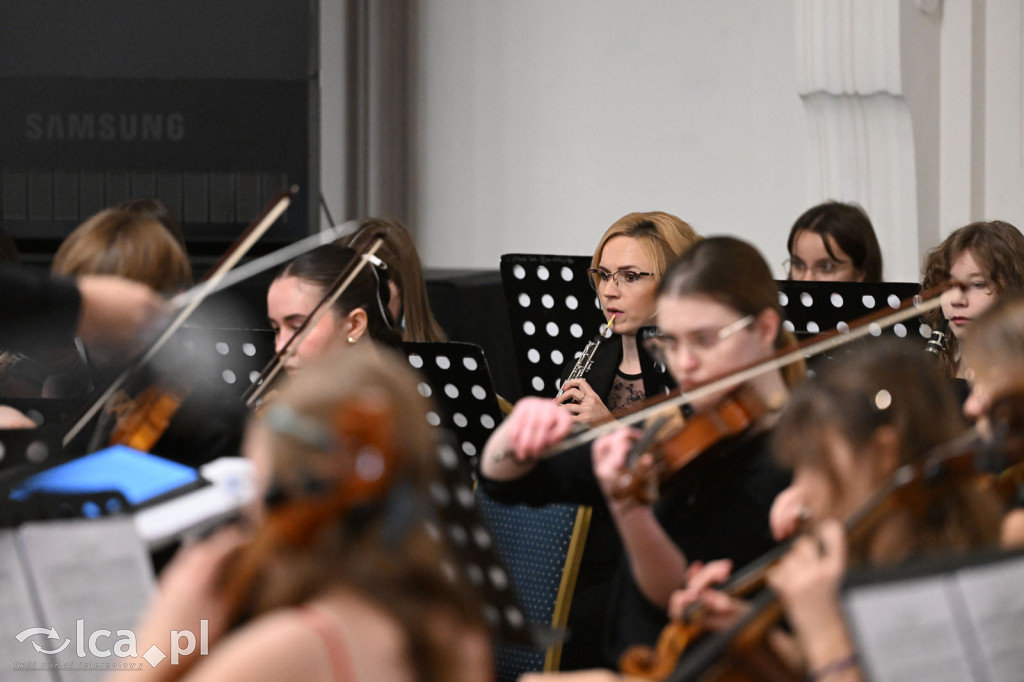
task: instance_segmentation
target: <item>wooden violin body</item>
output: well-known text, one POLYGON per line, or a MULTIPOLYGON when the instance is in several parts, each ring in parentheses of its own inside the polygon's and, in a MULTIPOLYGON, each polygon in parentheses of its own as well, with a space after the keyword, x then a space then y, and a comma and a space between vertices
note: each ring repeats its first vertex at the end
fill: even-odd
POLYGON ((723 441, 743 433, 769 412, 769 408, 754 389, 748 386, 741 386, 714 405, 711 409, 693 414, 681 428, 659 442, 652 442, 660 437, 665 421, 660 419, 653 421, 648 430, 639 440, 629 457, 631 470, 620 479, 618 488, 612 494, 618 499, 634 498, 646 504, 652 503, 658 488, 676 476, 701 455, 723 441), (655 455, 648 460, 639 456, 648 451, 655 455))

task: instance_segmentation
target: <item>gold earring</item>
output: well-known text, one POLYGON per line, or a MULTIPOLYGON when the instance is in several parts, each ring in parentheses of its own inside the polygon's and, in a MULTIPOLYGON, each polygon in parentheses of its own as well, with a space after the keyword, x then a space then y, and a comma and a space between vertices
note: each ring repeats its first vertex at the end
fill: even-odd
POLYGON ((356 343, 357 339, 352 336, 348 336, 347 339, 348 343, 352 344, 356 343))

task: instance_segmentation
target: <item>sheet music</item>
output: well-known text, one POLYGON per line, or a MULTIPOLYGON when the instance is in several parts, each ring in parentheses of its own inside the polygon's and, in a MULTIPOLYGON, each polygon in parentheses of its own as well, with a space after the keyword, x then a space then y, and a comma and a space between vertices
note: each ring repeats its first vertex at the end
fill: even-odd
POLYGON ((54 626, 60 637, 53 648, 70 638, 71 644, 54 657, 61 666, 59 680, 96 682, 98 671, 87 667, 133 662, 137 659, 92 655, 88 641, 91 635, 101 629, 110 630, 111 636, 97 639, 97 650, 112 650, 120 638, 116 631, 133 629, 144 608, 154 583, 149 555, 136 532, 131 516, 96 519, 24 524, 19 531, 18 540, 26 568, 36 588, 43 620, 40 626, 54 626), (81 630, 76 626, 79 620, 83 621, 81 630))
POLYGON ((962 569, 957 576, 959 586, 990 679, 996 682, 1018 682, 1024 678, 1024 557, 1013 560, 962 569))
POLYGON ((49 624, 40 620, 19 556, 14 530, 0 531, 0 679, 15 679, 27 682, 38 680, 50 682, 57 679, 54 673, 42 668, 49 660, 46 655, 36 652, 32 641, 48 649, 53 642, 47 640, 46 635, 35 634, 18 641, 17 636, 23 631, 31 627, 49 628, 49 624))
POLYGON ((857 642, 863 668, 874 682, 962 682, 975 679, 962 635, 956 625, 955 608, 948 591, 957 589, 952 579, 940 576, 857 587, 846 594, 845 606, 850 627, 857 642))

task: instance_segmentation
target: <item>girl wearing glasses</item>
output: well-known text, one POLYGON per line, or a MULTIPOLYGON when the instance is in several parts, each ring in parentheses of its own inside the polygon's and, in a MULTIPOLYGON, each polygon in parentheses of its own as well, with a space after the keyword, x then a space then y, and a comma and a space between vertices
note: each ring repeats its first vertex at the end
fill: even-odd
MULTIPOLYGON (((665 612, 671 593, 685 584, 687 573, 699 562, 725 558, 740 566, 761 555, 774 544, 768 529, 768 511, 774 497, 788 485, 789 477, 768 456, 767 439, 773 416, 763 418, 736 439, 699 458, 701 466, 666 489, 654 505, 616 499, 613 492, 625 469, 627 454, 639 433, 627 427, 588 446, 545 460, 540 452, 567 436, 573 423, 569 415, 544 400, 527 397, 495 432, 485 448, 481 464, 482 481, 487 492, 503 500, 540 504, 566 502, 591 505, 610 511, 625 547, 606 608, 602 638, 608 665, 613 665, 627 644, 653 643, 665 623, 665 612)), ((655 345, 671 375, 684 391, 710 378, 764 359, 793 340, 783 329, 777 290, 769 267, 754 247, 732 237, 715 237, 696 243, 665 273, 656 301, 657 321, 661 334, 655 345)), ((789 385, 798 382, 803 368, 794 368, 784 376, 778 371, 767 372, 749 383, 764 399, 776 407, 785 402, 789 385)), ((720 396, 708 396, 692 405, 699 411, 716 402, 720 396)))
POLYGON ((691 227, 676 216, 661 212, 630 213, 617 221, 605 232, 595 252, 587 276, 596 292, 613 336, 601 346, 586 377, 566 380, 575 364, 571 361, 563 371, 561 393, 556 399, 576 421, 589 423, 629 411, 644 400, 646 396, 662 394, 673 385, 637 342, 637 334, 641 327, 653 324, 658 283, 667 266, 700 238, 691 227))
POLYGON ((810 208, 797 219, 791 229, 787 243, 789 258, 784 266, 789 280, 816 281, 845 281, 882 282, 883 260, 873 227, 867 214, 858 205, 829 201, 810 208))

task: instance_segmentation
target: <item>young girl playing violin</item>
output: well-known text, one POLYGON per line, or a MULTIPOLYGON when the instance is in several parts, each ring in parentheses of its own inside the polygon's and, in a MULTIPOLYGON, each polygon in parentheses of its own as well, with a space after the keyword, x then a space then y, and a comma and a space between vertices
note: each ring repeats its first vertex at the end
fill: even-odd
MULTIPOLYGON (((319 320, 285 362, 284 369, 290 374, 300 369, 311 360, 320 356, 335 344, 356 345, 363 343, 381 344, 398 348, 401 336, 393 330, 387 307, 390 294, 387 277, 368 262, 328 312, 319 320)), ((331 244, 317 248, 292 260, 272 282, 267 295, 268 320, 275 334, 275 350, 279 352, 325 296, 338 276, 356 256, 352 249, 331 244)))
MULTIPOLYGON (((949 548, 994 545, 1001 502, 990 492, 968 485, 943 490, 942 495, 931 495, 923 485, 911 503, 885 506, 886 512, 845 531, 843 525, 864 510, 900 466, 922 462, 934 449, 962 433, 964 427, 952 391, 918 347, 893 340, 870 340, 844 358, 826 363, 814 378, 795 390, 773 433, 773 450, 782 462, 793 467, 793 485, 784 494, 788 513, 772 510, 775 530, 791 535, 802 525, 813 532, 796 539, 786 556, 767 572, 768 584, 781 600, 797 644, 775 630, 769 638, 792 663, 818 681, 860 680, 857 659, 838 604, 838 585, 849 563, 886 564, 949 548)), ((708 587, 726 579, 731 567, 725 562, 713 562, 691 577, 688 587, 672 597, 671 611, 677 618, 695 600, 711 610, 707 622, 711 628, 724 629, 748 609, 745 603, 708 587)))
POLYGON ((595 251, 587 278, 596 292, 613 336, 602 344, 586 377, 567 379, 575 363, 569 362, 562 374, 562 392, 556 400, 579 422, 591 423, 630 410, 649 396, 660 395, 672 386, 636 338, 640 328, 653 323, 656 295, 661 278, 668 265, 700 239, 691 227, 676 216, 662 212, 630 213, 616 221, 604 234, 595 251))
MULTIPOLYGON (((699 460, 698 470, 669 488, 654 506, 616 498, 616 483, 622 476, 627 452, 637 433, 628 428, 595 442, 592 453, 586 446, 553 458, 542 458, 543 449, 563 439, 573 425, 569 415, 546 400, 527 397, 495 432, 484 451, 481 470, 484 489, 501 500, 534 504, 573 502, 610 509, 629 555, 619 565, 605 620, 604 642, 608 665, 614 665, 625 646, 638 642, 652 643, 666 621, 664 614, 671 591, 684 585, 689 563, 729 557, 739 566, 760 555, 774 544, 768 532, 768 508, 774 496, 788 484, 788 475, 773 463, 767 453, 767 435, 772 415, 755 418, 751 429, 699 460)), ((657 301, 657 322, 662 334, 657 347, 671 375, 685 391, 708 379, 766 358, 791 341, 783 331, 776 286, 766 263, 754 247, 734 238, 716 237, 695 244, 665 273, 657 301)), ((767 402, 780 406, 788 394, 786 380, 776 369, 753 379, 749 385, 767 402)), ((698 413, 716 403, 722 396, 714 394, 694 403, 698 413)), ((797 381, 798 370, 789 379, 797 381)))
POLYGON ((267 491, 265 504, 251 511, 251 533, 231 528, 183 551, 166 569, 138 633, 138 652, 145 653, 154 643, 166 652, 171 630, 200 632, 200 620, 208 621, 209 650, 201 655, 199 647, 182 661, 122 673, 125 681, 186 680, 317 680, 472 681, 493 679, 489 645, 478 607, 467 591, 442 570, 443 552, 422 523, 429 506, 428 486, 435 480, 436 435, 426 421, 427 402, 416 392, 417 380, 401 358, 363 348, 335 349, 290 380, 263 415, 250 420, 243 451, 253 462, 258 486, 267 491))

